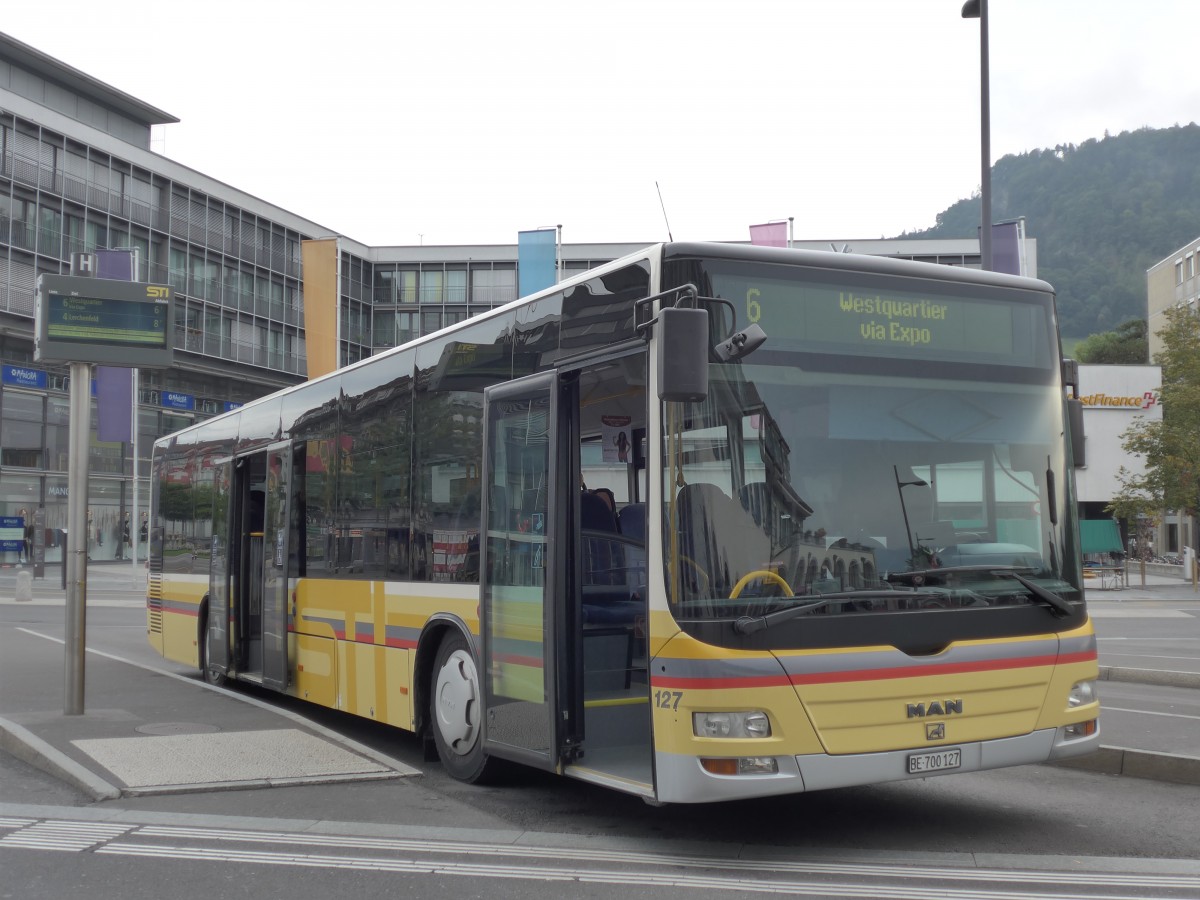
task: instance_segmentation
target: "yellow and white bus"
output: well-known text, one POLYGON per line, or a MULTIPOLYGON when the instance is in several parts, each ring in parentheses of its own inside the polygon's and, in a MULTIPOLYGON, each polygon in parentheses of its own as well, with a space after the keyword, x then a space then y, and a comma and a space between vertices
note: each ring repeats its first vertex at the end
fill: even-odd
POLYGON ((981 770, 1081 755, 1098 747, 1097 651, 1082 588, 1066 383, 1050 286, 1034 279, 872 257, 732 245, 661 243, 464 322, 163 438, 155 445, 148 617, 150 641, 165 657, 199 667, 209 681, 243 680, 424 735, 454 777, 477 782, 505 758, 635 794, 653 802, 707 802, 981 770))

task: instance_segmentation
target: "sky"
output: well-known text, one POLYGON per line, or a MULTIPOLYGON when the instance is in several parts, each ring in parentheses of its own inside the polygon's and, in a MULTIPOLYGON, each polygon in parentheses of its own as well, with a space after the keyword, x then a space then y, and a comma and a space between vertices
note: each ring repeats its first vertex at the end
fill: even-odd
MULTIPOLYGON (((42 3, 7 3, 0 30, 181 120, 153 130, 154 151, 366 245, 512 244, 519 231, 561 225, 564 243, 748 239, 748 225, 792 218, 796 240, 871 239, 932 226, 939 211, 979 191, 980 179, 980 21, 961 18, 962 0, 608 0, 593 4, 555 0, 418 0, 313 2, 309 0, 208 0, 203 2, 56 0, 52 16, 42 3)), ((990 0, 991 158, 1200 119, 1200 89, 1186 41, 1195 7, 1181 0, 990 0)))

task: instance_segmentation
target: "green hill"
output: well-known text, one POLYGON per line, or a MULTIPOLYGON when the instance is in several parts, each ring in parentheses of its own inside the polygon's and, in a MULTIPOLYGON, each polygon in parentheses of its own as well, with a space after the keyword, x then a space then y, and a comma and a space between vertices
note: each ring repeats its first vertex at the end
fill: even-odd
MULTIPOLYGON (((1073 338, 1110 330, 1128 319, 1146 317, 1146 269, 1200 234, 1200 216, 1190 205, 1200 194, 1200 127, 1194 123, 1165 129, 1146 129, 1001 158, 992 168, 993 221, 1025 217, 1027 235, 1038 240, 1038 276, 1056 286, 1062 333, 1073 338)), ((959 238, 977 236, 982 204, 977 196, 958 202, 937 216, 936 226, 903 237, 959 238)))

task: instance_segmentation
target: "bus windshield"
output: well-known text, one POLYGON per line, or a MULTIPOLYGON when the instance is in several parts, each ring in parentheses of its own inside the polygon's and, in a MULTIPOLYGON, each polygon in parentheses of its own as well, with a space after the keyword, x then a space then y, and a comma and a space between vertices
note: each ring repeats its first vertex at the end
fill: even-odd
POLYGON ((764 629, 777 620, 936 609, 1043 605, 1059 616, 1081 598, 1052 297, 1041 291, 707 259, 687 273, 706 294, 737 310, 739 324, 757 322, 768 335, 763 347, 742 361, 710 365, 710 395, 700 403, 664 404, 665 560, 669 602, 679 621, 760 618, 764 629))

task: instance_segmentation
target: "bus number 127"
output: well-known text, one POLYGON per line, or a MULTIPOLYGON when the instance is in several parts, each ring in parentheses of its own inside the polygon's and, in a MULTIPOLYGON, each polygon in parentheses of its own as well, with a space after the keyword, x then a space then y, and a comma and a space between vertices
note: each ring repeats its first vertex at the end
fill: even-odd
POLYGON ((677 711, 680 705, 683 694, 681 691, 675 691, 657 690, 654 695, 655 704, 657 708, 666 709, 677 711))

